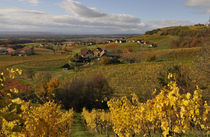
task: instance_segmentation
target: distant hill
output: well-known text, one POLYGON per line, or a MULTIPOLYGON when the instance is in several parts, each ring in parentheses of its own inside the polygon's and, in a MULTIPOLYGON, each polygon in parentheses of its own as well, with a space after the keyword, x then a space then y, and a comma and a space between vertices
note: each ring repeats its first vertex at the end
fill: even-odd
POLYGON ((16 39, 23 40, 32 40, 39 39, 56 40, 97 40, 106 41, 112 39, 123 38, 125 38, 137 36, 140 34, 70 34, 59 32, 55 33, 49 32, 32 32, 16 31, 18 32, 13 31, 9 32, 10 31, 0 31, 0 40, 18 40, 16 39))
POLYGON ((131 37, 127 39, 129 40, 133 40, 139 39, 147 41, 151 43, 157 44, 159 47, 160 48, 181 48, 198 47, 206 45, 210 43, 210 27, 206 26, 200 26, 194 25, 192 26, 177 26, 162 28, 157 29, 149 31, 148 31, 143 35, 135 37, 131 37))

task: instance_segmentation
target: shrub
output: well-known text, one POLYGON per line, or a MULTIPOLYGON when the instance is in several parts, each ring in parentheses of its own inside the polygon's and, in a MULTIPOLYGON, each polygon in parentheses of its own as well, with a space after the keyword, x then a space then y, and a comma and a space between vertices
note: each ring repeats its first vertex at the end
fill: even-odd
POLYGON ((100 57, 99 64, 102 65, 106 65, 111 64, 111 59, 108 57, 102 57, 101 59, 100 57))
POLYGON ((168 77, 167 77, 169 73, 173 73, 176 79, 175 78, 176 82, 176 83, 180 90, 180 94, 181 92, 182 94, 193 90, 195 89, 195 79, 194 81, 191 75, 192 72, 191 69, 183 66, 177 65, 175 65, 171 67, 168 67, 166 71, 162 72, 160 72, 158 79, 157 77, 159 84, 160 88, 165 87, 166 87, 169 82, 168 77))
POLYGON ((156 55, 150 55, 152 56, 148 56, 146 60, 150 62, 153 61, 155 61, 157 59, 156 55))
POLYGON ((122 50, 121 49, 117 49, 116 52, 117 54, 121 54, 122 52, 122 50))
POLYGON ((202 95, 202 90, 197 87, 193 94, 190 93, 180 94, 180 90, 176 83, 176 79, 173 74, 169 74, 168 78, 170 81, 167 86, 161 89, 159 93, 156 92, 156 90, 153 92, 154 98, 148 100, 144 103, 140 102, 136 94, 132 94, 131 100, 125 96, 120 98, 114 98, 108 101, 108 104, 111 115, 111 119, 113 124, 113 129, 116 134, 120 137, 140 135, 141 136, 147 136, 151 137, 152 133, 157 135, 160 134, 165 137, 172 136, 183 136, 194 133, 193 135, 198 136, 208 136, 209 128, 209 116, 210 106, 208 106, 207 101, 204 101, 202 95))
POLYGON ((148 31, 144 34, 148 35, 152 35, 159 32, 160 31, 162 30, 159 29, 155 29, 151 31, 148 31))
POLYGON ((38 72, 33 76, 34 86, 36 96, 38 96, 42 102, 48 101, 50 100, 46 100, 49 95, 47 82, 48 83, 51 79, 51 77, 50 73, 46 72, 38 72))
MULTIPOLYGON (((61 111, 61 107, 53 102, 48 102, 43 105, 33 105, 29 102, 26 102, 17 97, 19 93, 19 92, 16 88, 6 91, 6 96, 0 96, 0 136, 3 137, 29 137, 27 136, 34 137, 40 136, 53 137, 59 137, 70 136, 71 132, 71 128, 73 120, 73 109, 65 113, 61 111)), ((22 71, 18 69, 8 69, 9 71, 9 78, 13 79, 17 75, 21 75, 22 71)), ((4 73, 0 73, 0 91, 5 88, 4 87, 4 83, 6 78, 5 79, 4 73)))
POLYGON ((57 88, 58 90, 59 84, 59 80, 56 78, 52 78, 47 84, 48 87, 47 90, 52 92, 56 90, 57 88))
POLYGON ((106 134, 106 136, 110 136, 108 134, 108 129, 111 129, 112 128, 111 117, 111 113, 107 112, 103 111, 105 110, 98 109, 94 109, 90 112, 84 108, 83 107, 82 116, 82 117, 84 121, 85 125, 88 129, 92 131, 96 131, 101 134, 102 134, 103 130, 106 134))
POLYGON ((123 50, 123 53, 129 53, 133 51, 131 48, 127 48, 123 50))
POLYGON ((104 98, 110 98, 112 94, 112 90, 109 86, 106 80, 103 75, 97 75, 93 74, 95 75, 90 76, 87 78, 86 78, 79 76, 69 79, 63 80, 58 91, 56 93, 56 99, 61 102, 66 109, 72 108, 72 107, 77 111, 81 111, 83 107, 86 107, 87 109, 96 108, 107 108, 107 106, 105 102, 103 102, 104 98))
POLYGON ((48 102, 44 104, 37 107, 32 107, 28 110, 29 109, 25 109, 23 116, 26 125, 23 131, 23 132, 26 136, 35 137, 38 135, 40 136, 55 137, 66 136, 70 136, 73 119, 73 110, 69 110, 71 111, 64 113, 60 111, 61 107, 56 104, 53 102, 48 102))
POLYGON ((31 70, 25 70, 23 73, 22 77, 28 79, 32 79, 34 74, 35 73, 31 70))
POLYGON ((172 41, 171 46, 171 48, 186 48, 197 47, 201 46, 201 39, 199 37, 195 37, 183 36, 181 38, 181 36, 177 39, 172 41))
POLYGON ((114 44, 110 44, 112 45, 108 45, 105 47, 120 47, 120 45, 114 44))

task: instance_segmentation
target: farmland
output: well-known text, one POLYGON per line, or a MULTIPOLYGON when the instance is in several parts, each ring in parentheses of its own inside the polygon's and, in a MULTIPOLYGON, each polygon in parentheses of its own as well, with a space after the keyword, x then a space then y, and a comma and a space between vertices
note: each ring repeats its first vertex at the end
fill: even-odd
MULTIPOLYGON (((18 85, 17 81, 27 86, 30 86, 29 91, 20 92, 19 97, 26 102, 31 99, 33 106, 46 103, 46 106, 40 105, 38 114, 48 106, 51 108, 48 113, 54 110, 63 112, 59 115, 58 121, 67 120, 69 121, 68 127, 72 129, 71 136, 99 136, 114 135, 114 130, 119 136, 130 135, 134 133, 140 136, 143 132, 154 135, 167 134, 167 127, 160 126, 158 122, 151 118, 145 119, 137 119, 131 122, 135 122, 140 120, 148 124, 152 122, 157 122, 157 127, 146 129, 143 124, 140 128, 134 127, 136 131, 131 131, 133 125, 128 124, 127 129, 120 129, 118 121, 108 119, 102 120, 98 123, 90 123, 93 125, 88 125, 88 118, 84 116, 90 113, 96 117, 99 115, 99 119, 102 114, 108 116, 112 113, 116 116, 115 120, 121 119, 112 108, 117 108, 122 115, 134 115, 136 111, 130 108, 136 108, 140 114, 150 114, 163 123, 167 123, 164 117, 160 117, 154 114, 157 108, 151 104, 158 104, 158 98, 161 103, 171 104, 170 99, 166 100, 158 95, 167 92, 164 96, 171 93, 170 89, 178 89, 182 94, 176 94, 177 102, 176 107, 182 109, 183 107, 195 110, 192 106, 182 103, 185 100, 192 104, 194 100, 193 91, 197 91, 196 85, 202 89, 202 99, 209 104, 209 46, 210 40, 208 27, 192 26, 181 27, 179 26, 150 31, 143 35, 132 37, 124 38, 127 42, 118 43, 114 41, 107 43, 103 41, 102 43, 90 45, 91 42, 80 43, 74 42, 56 43, 25 43, 22 45, 33 47, 34 54, 29 56, 20 56, 0 55, 0 70, 7 74, 6 68, 16 68, 23 70, 22 75, 15 78, 16 82, 11 87, 18 85), (173 84, 176 82, 177 86, 166 86, 170 83, 167 79, 169 74, 175 74, 173 84), (120 107, 114 105, 123 101, 126 109, 130 110, 128 114, 120 107), (101 53, 95 57, 89 57, 92 53, 97 51, 97 49, 101 50, 105 53, 103 57, 101 53), (140 105, 152 107, 154 111, 147 110, 147 107, 141 109, 140 105), (138 101, 131 102, 137 99, 130 94, 134 94, 138 97, 138 101), (153 92, 156 88, 158 96, 154 96, 153 92), (187 41, 185 43, 179 40, 185 34, 183 41, 187 41), (185 98, 189 92, 192 98, 185 98), (65 63, 69 65, 69 68, 64 68, 65 63), (158 45, 154 47, 148 47, 153 44, 158 45), (143 40, 139 44, 136 40, 143 40), (62 106, 55 106, 55 102, 62 106), (83 110, 84 106, 89 110, 83 110), (195 39, 194 43, 190 37, 195 39), (72 107, 75 112, 73 115, 72 107), (83 55, 84 50, 86 54, 83 55), (74 123, 72 119, 75 119, 74 123), (108 125, 110 121, 111 125, 108 125)), ((190 136, 205 135, 209 127, 208 120, 202 121, 197 119, 201 119, 198 115, 193 113, 192 116, 197 118, 196 125, 197 129, 190 125, 179 125, 174 121, 174 127, 168 130, 178 135, 190 136), (181 130, 179 126, 183 126, 187 132, 181 130)), ((206 113, 203 106, 197 106, 202 116, 202 118, 206 118, 206 113)), ((177 114, 187 116, 189 115, 183 110, 182 114, 178 111, 171 112, 172 117, 177 114)), ((23 111, 25 114, 28 111, 35 113, 36 107, 32 109, 23 111)), ((170 112, 161 111, 162 115, 166 115, 170 112)), ((32 128, 27 129, 27 131, 33 134, 32 128)), ((35 125, 30 119, 21 118, 30 122, 35 125)), ((62 122, 59 127, 66 126, 62 122)), ((198 103, 201 96, 199 91, 198 103)), ((180 121, 185 119, 180 116, 180 121)), ((185 120, 190 124, 190 119, 185 120)), ((41 116, 45 118, 46 114, 41 116)), ((199 105, 204 104, 202 101, 199 105)))

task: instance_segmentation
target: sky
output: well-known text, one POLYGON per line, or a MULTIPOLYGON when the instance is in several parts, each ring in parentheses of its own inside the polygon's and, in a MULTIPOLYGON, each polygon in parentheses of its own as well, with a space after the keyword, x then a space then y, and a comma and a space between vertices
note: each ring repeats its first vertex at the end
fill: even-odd
POLYGON ((190 25, 200 23, 207 23, 210 17, 210 0, 0 0, 0 31, 18 31, 41 32, 66 33, 71 34, 112 34, 135 33, 143 33, 146 31, 162 27, 182 25, 190 25))

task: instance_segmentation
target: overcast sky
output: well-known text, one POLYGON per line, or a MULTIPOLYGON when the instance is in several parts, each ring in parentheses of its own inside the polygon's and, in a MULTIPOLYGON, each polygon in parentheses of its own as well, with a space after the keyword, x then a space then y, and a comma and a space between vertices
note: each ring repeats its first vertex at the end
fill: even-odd
POLYGON ((141 33, 155 28, 178 25, 188 25, 198 23, 207 23, 210 16, 210 0, 0 0, 0 31, 24 31, 47 32, 51 32, 75 34, 102 34, 125 33, 141 33))

